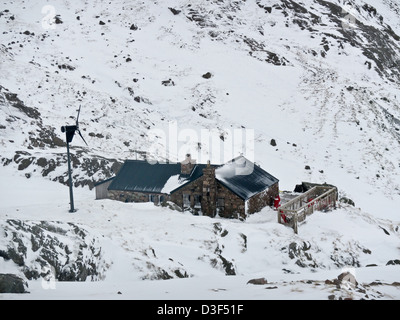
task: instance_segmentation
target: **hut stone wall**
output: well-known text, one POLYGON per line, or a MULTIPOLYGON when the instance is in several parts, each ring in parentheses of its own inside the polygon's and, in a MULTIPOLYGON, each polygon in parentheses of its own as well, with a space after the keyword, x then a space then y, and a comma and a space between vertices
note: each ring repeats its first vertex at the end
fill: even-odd
POLYGON ((168 195, 159 193, 149 193, 139 192, 125 191, 113 190, 109 190, 108 193, 108 198, 114 200, 125 202, 147 202, 151 201, 157 204, 162 201, 168 199, 168 195))
POLYGON ((274 201, 275 197, 279 195, 279 186, 277 182, 276 184, 275 184, 264 191, 257 194, 252 197, 248 200, 248 204, 247 213, 250 214, 255 213, 261 211, 263 207, 269 206, 273 206, 274 201))

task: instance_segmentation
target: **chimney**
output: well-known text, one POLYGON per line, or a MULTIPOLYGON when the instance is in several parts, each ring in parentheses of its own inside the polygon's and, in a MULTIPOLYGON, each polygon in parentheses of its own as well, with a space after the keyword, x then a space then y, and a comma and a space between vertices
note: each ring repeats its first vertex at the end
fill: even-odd
POLYGON ((215 183, 215 167, 211 166, 210 161, 207 161, 207 166, 204 168, 203 169, 204 180, 206 181, 206 185, 207 183, 211 185, 215 183))
POLYGON ((192 159, 190 154, 186 154, 186 156, 185 160, 181 162, 181 174, 190 174, 193 168, 196 163, 196 160, 192 159))
POLYGON ((214 217, 216 213, 216 205, 217 197, 216 199, 217 188, 215 174, 215 167, 211 166, 209 160, 207 163, 207 167, 203 168, 203 185, 202 208, 204 215, 214 217))

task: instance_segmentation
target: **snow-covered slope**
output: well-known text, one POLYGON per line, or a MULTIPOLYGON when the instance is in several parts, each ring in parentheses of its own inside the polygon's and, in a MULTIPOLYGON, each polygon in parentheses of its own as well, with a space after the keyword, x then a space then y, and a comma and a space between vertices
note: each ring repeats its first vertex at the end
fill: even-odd
MULTIPOLYGON (((253 217, 246 223, 218 221, 233 239, 218 238, 213 227, 216 222, 206 220, 205 235, 195 230, 200 240, 235 242, 238 248, 245 230, 256 237, 260 222, 263 242, 272 244, 255 248, 275 257, 274 267, 292 262, 273 240, 278 232, 287 247, 291 242, 299 244, 310 242, 316 251, 312 256, 319 268, 334 268, 319 252, 345 251, 352 246, 361 267, 370 262, 380 265, 399 258, 398 237, 400 194, 400 89, 400 33, 399 4, 392 0, 314 1, 273 0, 238 1, 120 1, 81 2, 72 1, 53 1, 4 2, 0 10, 0 152, 3 176, 15 178, 1 180, 2 190, 19 190, 25 183, 35 189, 40 189, 42 179, 67 183, 65 138, 59 129, 62 125, 74 123, 77 111, 81 104, 80 128, 89 146, 75 136, 72 145, 73 175, 77 194, 82 193, 82 206, 75 219, 95 205, 96 223, 104 223, 103 214, 115 214, 118 219, 129 220, 124 213, 131 206, 108 202, 93 202, 92 184, 117 172, 124 159, 142 157, 143 153, 180 161, 188 151, 200 162, 224 163, 243 151, 254 151, 254 160, 278 179, 282 190, 292 190, 300 181, 325 182, 338 186, 340 196, 353 199, 357 207, 342 209, 336 215, 344 218, 336 224, 335 216, 316 216, 302 228, 300 238, 292 241, 290 231, 273 224, 263 224, 268 211, 253 217), (385 242, 385 254, 375 261, 361 251, 385 235, 380 226, 397 240, 385 242), (345 226, 360 219, 361 237, 373 229, 382 233, 375 239, 346 238, 345 226), (246 141, 248 149, 222 152, 232 140, 234 145, 246 141), (204 138, 207 133, 216 135, 210 146, 204 138), (329 231, 318 228, 330 224, 329 231), (255 140, 245 141, 247 134, 255 140), (313 238, 303 238, 309 233, 313 238)), ((43 210, 38 213, 30 199, 27 204, 38 217, 33 220, 69 221, 67 188, 54 182, 42 190, 56 193, 59 201, 42 203, 43 210), (54 220, 42 212, 53 212, 54 206, 60 208, 54 220)), ((213 273, 215 268, 203 268, 192 262, 188 270, 181 268, 176 257, 164 268, 153 262, 158 259, 150 255, 148 262, 172 274, 175 269, 197 276, 213 273)), ((170 211, 161 208, 142 209, 136 209, 146 229, 170 211)), ((261 272, 271 263, 258 257, 254 269, 236 262, 238 275, 261 272)), ((32 219, 31 214, 21 218, 2 203, 1 219, 32 219)), ((160 243, 169 241, 164 229, 164 222, 150 228, 160 230, 160 243)), ((180 216, 178 217, 201 225, 205 218, 180 216)), ((212 254, 221 266, 213 247, 203 251, 199 256, 212 254)), ((93 221, 74 221, 90 228, 95 226, 93 221)), ((146 250, 134 243, 128 243, 135 250, 146 250)), ((158 258, 162 250, 153 247, 158 258)), ((147 278, 145 272, 134 276, 147 278)), ((124 244, 112 241, 118 247, 124 244)))
POLYGON ((106 200, 96 201, 91 198, 91 192, 87 190, 76 193, 76 214, 66 213, 64 202, 68 188, 34 177, 26 182, 23 177, 16 177, 7 169, 3 179, 8 184, 19 183, 19 191, 2 187, 1 191, 6 197, 2 204, 2 214, 0 240, 0 253, 8 252, 12 259, 0 261, 1 272, 14 273, 28 280, 30 294, 19 296, 2 294, 2 298, 43 299, 237 299, 353 299, 398 299, 400 294, 398 282, 400 234, 399 225, 387 219, 379 219, 347 205, 327 213, 314 213, 301 227, 298 236, 292 230, 276 222, 276 212, 268 208, 244 221, 197 216, 147 204, 128 204, 106 200), (343 272, 351 272, 358 283, 338 283, 333 281, 343 272), (79 282, 73 285, 64 278, 74 276, 81 282, 83 273, 87 277, 85 285, 79 282), (267 281, 260 285, 251 284, 250 280, 263 278, 267 281), (23 258, 23 267, 13 263, 23 258), (28 232, 26 226, 30 226, 36 232, 28 232), (22 197, 18 204, 13 200, 18 197, 22 197), (58 256, 58 263, 54 264, 54 256, 58 256), (37 245, 38 240, 43 240, 41 245, 37 245))

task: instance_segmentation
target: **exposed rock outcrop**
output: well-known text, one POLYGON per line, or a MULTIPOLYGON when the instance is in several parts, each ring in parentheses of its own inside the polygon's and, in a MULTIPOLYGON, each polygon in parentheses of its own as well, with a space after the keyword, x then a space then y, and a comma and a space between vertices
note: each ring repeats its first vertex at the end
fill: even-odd
POLYGON ((0 293, 25 293, 29 292, 27 290, 28 286, 26 282, 21 278, 13 274, 0 274, 0 293))
POLYGON ((5 222, 0 222, 1 235, 5 236, 0 242, 6 245, 0 245, 0 257, 7 261, 13 261, 23 273, 28 280, 48 277, 48 273, 52 271, 54 278, 58 281, 72 281, 99 280, 103 278, 107 265, 106 261, 104 261, 102 249, 97 238, 81 227, 72 223, 37 221, 6 220, 5 222))

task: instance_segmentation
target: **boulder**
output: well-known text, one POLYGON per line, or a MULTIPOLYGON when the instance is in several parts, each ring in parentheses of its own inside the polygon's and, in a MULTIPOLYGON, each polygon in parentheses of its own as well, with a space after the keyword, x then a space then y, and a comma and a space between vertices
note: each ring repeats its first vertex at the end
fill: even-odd
POLYGON ((161 83, 162 85, 167 86, 175 86, 175 82, 173 80, 169 79, 167 80, 163 80, 161 83))
POLYGON ((343 284, 347 282, 350 283, 355 286, 359 285, 358 284, 354 275, 350 272, 343 272, 336 278, 341 282, 339 283, 343 284))
POLYGON ((26 290, 28 286, 26 282, 21 278, 13 274, 0 274, 0 293, 27 293, 27 290, 26 290))
POLYGON ((353 200, 346 197, 341 197, 339 201, 342 203, 348 204, 352 206, 355 206, 355 204, 353 200))
POLYGON ((252 279, 247 282, 247 284, 251 283, 249 284, 260 285, 264 285, 268 283, 267 279, 263 278, 259 278, 255 279, 252 279))
POLYGON ((62 24, 63 22, 61 19, 60 15, 56 15, 54 19, 55 19, 55 23, 58 24, 62 24))
POLYGON ((174 8, 169 7, 168 9, 175 15, 177 15, 182 11, 174 8))
POLYGON ((388 265, 400 265, 400 260, 398 259, 393 259, 395 260, 390 260, 385 264, 388 265))

